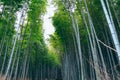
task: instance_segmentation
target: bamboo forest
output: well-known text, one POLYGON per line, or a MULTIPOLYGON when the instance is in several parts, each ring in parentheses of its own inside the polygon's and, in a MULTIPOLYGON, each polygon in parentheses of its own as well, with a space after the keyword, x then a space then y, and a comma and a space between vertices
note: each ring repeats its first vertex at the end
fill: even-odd
POLYGON ((120 80, 120 0, 0 0, 0 80, 120 80))

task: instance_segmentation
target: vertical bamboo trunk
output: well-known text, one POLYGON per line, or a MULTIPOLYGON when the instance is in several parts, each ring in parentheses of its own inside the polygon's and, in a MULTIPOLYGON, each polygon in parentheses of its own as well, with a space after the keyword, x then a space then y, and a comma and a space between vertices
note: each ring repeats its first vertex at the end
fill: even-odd
POLYGON ((103 0, 100 0, 104 13, 109 27, 112 37, 114 44, 118 55, 119 61, 120 59, 120 45, 119 41, 115 27, 113 22, 111 18, 108 13, 107 9, 103 0))

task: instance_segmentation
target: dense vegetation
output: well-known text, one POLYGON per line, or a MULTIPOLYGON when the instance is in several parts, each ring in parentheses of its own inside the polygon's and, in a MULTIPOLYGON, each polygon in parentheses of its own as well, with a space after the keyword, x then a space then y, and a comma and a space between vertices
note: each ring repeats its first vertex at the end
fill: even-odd
POLYGON ((55 14, 52 18, 55 29, 55 33, 51 35, 49 41, 50 45, 45 44, 43 33, 44 33, 43 26, 43 20, 42 16, 46 13, 47 0, 0 0, 0 80, 19 80, 17 79, 26 80, 83 80, 120 80, 120 68, 119 64, 120 60, 120 35, 119 37, 120 31, 120 0, 97 0, 99 1, 93 0, 53 0, 53 2, 57 8, 55 14))
POLYGON ((115 40, 116 40, 118 36, 118 40, 120 40, 120 35, 119 37, 120 32, 119 21, 118 17, 120 17, 119 15, 119 11, 120 11, 118 8, 119 4, 119 0, 113 0, 115 1, 109 0, 104 0, 105 6, 106 7, 107 5, 107 9, 111 18, 112 23, 107 23, 106 15, 103 10, 100 0, 99 1, 91 0, 75 0, 77 1, 69 0, 64 0, 60 2, 56 0, 55 1, 58 8, 53 19, 53 23, 55 27, 56 30, 54 34, 51 39, 54 40, 51 42, 55 49, 55 50, 59 50, 60 53, 63 54, 61 59, 62 63, 62 74, 63 80, 119 80, 119 54, 120 44, 118 44, 119 46, 118 53, 115 49, 115 45, 114 40, 112 34, 115 34, 115 32, 111 34, 111 32, 109 28, 109 24, 115 25, 116 30, 116 34, 118 34, 115 40))
POLYGON ((0 61, 1 79, 5 74, 5 78, 11 79, 12 80, 14 79, 15 80, 19 78, 24 79, 28 78, 29 79, 35 79, 40 80, 38 79, 53 78, 57 78, 57 71, 59 68, 60 63, 59 62, 57 55, 52 51, 49 51, 44 41, 42 25, 43 23, 41 16, 46 12, 46 8, 47 2, 46 0, 30 0, 32 1, 26 0, 14 0, 10 1, 6 0, 3 0, 0 2, 3 10, 1 13, 0 24, 0 44, 1 42, 0 49, 0 61), (17 15, 20 15, 20 20, 17 21, 19 22, 16 22, 17 18, 17 15))

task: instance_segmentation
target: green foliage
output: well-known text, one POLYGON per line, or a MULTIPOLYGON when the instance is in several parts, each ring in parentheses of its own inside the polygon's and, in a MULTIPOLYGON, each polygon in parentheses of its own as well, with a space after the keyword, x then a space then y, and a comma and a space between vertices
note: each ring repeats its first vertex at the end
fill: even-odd
MULTIPOLYGON (((14 54, 17 51, 16 55, 20 58, 19 67, 23 66, 24 63, 26 59, 26 56, 28 56, 27 59, 28 62, 28 58, 30 62, 28 63, 31 65, 29 69, 29 70, 34 76, 37 68, 39 71, 40 67, 38 66, 48 65, 48 67, 58 67, 60 64, 58 57, 59 56, 52 52, 49 52, 44 41, 43 35, 43 31, 42 27, 43 21, 41 16, 43 16, 43 15, 46 11, 47 0, 32 0, 28 3, 28 0, 10 0, 12 1, 6 0, 2 0, 0 3, 3 2, 4 9, 1 15, 0 16, 0 42, 2 42, 2 39, 5 39, 5 42, 3 48, 7 47, 6 46, 7 42, 9 45, 9 49, 7 53, 8 53, 7 56, 6 65, 8 64, 8 60, 11 54, 10 54, 12 50, 13 44, 10 42, 14 41, 13 35, 14 37, 15 33, 15 26, 14 28, 16 18, 15 15, 15 14, 19 9, 20 8, 26 3, 27 3, 29 7, 28 11, 27 12, 27 18, 26 22, 28 22, 24 25, 21 25, 21 28, 20 39, 16 41, 18 42, 16 44, 14 54), (17 50, 17 46, 18 48, 19 51, 18 52, 17 50), (8 39, 9 39, 9 43, 8 43, 8 39), (6 37, 5 35, 6 33, 6 37)), ((2 65, 3 58, 4 60, 4 54, 0 60, 0 62, 2 65)), ((15 57, 13 54, 13 60, 15 57)), ((5 53, 5 51, 2 52, 5 53)), ((0 65, 0 66, 1 68, 2 66, 0 65)), ((1 48, 1 44, 0 46, 1 48)), ((16 66, 16 63, 15 64, 16 66)))
POLYGON ((25 0, 10 0, 12 1, 6 0, 2 0, 0 1, 4 3, 4 5, 7 5, 14 6, 19 4, 23 1, 27 1, 25 0))
POLYGON ((54 34, 50 36, 50 41, 49 39, 50 43, 50 48, 49 46, 50 50, 51 50, 55 53, 60 56, 63 54, 64 48, 63 43, 62 45, 61 39, 55 32, 54 34))
POLYGON ((55 30, 57 31, 55 31, 57 35, 59 35, 61 39, 61 43, 62 41, 64 45, 64 40, 66 40, 71 37, 72 33, 72 31, 71 26, 72 28, 71 20, 67 11, 58 11, 60 12, 56 12, 54 17, 53 18, 53 25, 55 26, 55 30))
POLYGON ((28 35, 24 37, 26 37, 26 40, 24 40, 25 43, 29 42, 28 44, 24 45, 23 49, 24 48, 29 48, 30 62, 31 66, 32 65, 30 69, 32 69, 33 74, 36 70, 35 70, 36 68, 34 67, 40 67, 38 66, 47 64, 49 66, 58 66, 59 64, 58 58, 57 55, 56 55, 53 53, 49 52, 44 41, 43 34, 42 24, 43 22, 41 16, 45 13, 46 9, 46 2, 48 1, 44 0, 32 0, 29 6, 28 17, 28 25, 26 25, 27 29, 26 35, 27 33, 28 35), (27 38, 27 37, 29 34, 29 38, 27 38))
POLYGON ((47 55, 46 57, 45 55, 46 63, 47 61, 49 65, 52 66, 60 66, 60 62, 58 54, 55 53, 51 51, 49 51, 47 55))

